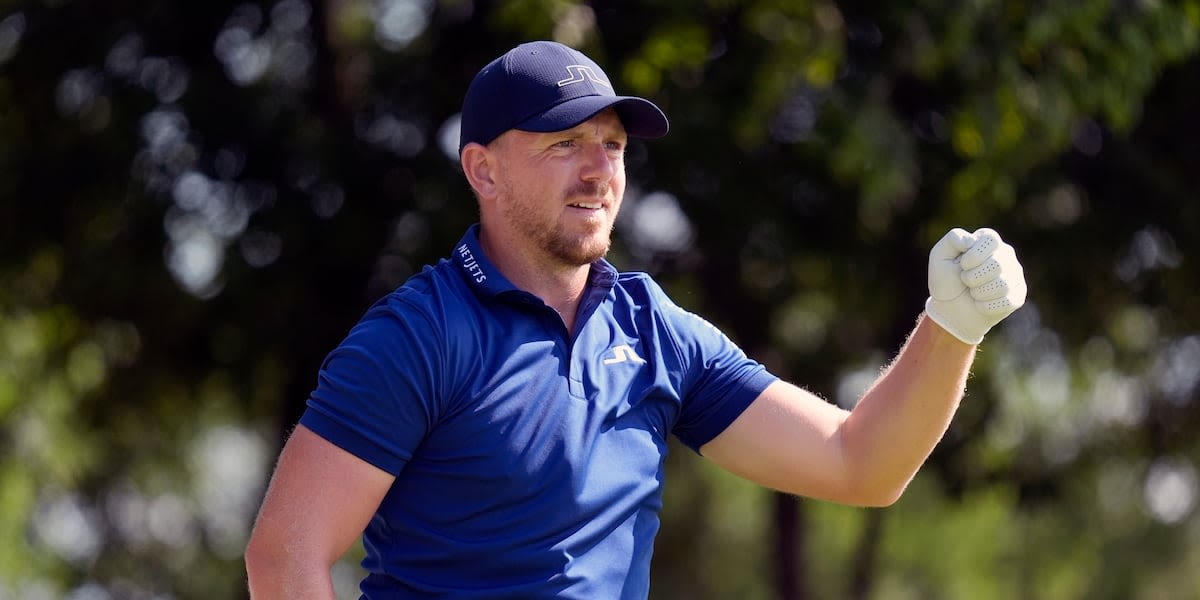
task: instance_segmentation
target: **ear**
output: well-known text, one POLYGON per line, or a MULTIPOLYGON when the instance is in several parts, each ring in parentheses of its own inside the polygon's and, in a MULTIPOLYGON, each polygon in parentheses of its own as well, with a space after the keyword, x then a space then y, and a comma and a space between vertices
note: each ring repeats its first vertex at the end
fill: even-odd
POLYGON ((468 182, 481 199, 489 199, 495 196, 497 186, 496 179, 496 164, 494 154, 487 148, 477 143, 472 142, 465 146, 460 156, 461 165, 468 182))

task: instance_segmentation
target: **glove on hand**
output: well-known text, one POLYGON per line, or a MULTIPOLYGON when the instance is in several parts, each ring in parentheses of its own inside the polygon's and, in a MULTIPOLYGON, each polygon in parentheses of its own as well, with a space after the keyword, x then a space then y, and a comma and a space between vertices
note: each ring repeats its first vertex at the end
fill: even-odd
POLYGON ((930 296, 926 302, 926 314, 960 341, 973 345, 979 344, 990 328, 1024 304, 1027 290, 1022 268, 1016 257, 1014 249, 1002 240, 995 230, 983 228, 971 233, 957 227, 950 231, 932 248, 929 261, 928 282, 930 296))

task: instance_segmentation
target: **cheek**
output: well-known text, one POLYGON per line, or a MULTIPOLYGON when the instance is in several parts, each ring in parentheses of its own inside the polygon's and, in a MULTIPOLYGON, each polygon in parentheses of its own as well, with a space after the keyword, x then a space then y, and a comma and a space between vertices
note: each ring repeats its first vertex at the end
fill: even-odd
POLYGON ((614 197, 619 201, 623 196, 626 186, 626 180, 623 168, 622 167, 610 181, 610 186, 613 192, 614 197))
POLYGON ((623 157, 613 159, 612 164, 613 177, 612 178, 614 184, 619 183, 620 187, 624 187, 626 179, 626 171, 623 157))
POLYGON ((512 200, 523 203, 528 203, 539 195, 544 190, 546 177, 535 169, 511 170, 508 174, 508 188, 513 194, 512 200))

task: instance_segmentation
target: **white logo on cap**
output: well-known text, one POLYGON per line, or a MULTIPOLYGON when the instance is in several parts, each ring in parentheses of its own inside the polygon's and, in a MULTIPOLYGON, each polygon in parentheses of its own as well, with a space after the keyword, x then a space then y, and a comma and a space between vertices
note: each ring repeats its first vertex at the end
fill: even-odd
POLYGON ((556 86, 563 87, 571 84, 580 83, 588 80, 602 85, 611 89, 611 85, 603 79, 590 67, 586 65, 570 65, 565 68, 571 77, 558 81, 556 86))

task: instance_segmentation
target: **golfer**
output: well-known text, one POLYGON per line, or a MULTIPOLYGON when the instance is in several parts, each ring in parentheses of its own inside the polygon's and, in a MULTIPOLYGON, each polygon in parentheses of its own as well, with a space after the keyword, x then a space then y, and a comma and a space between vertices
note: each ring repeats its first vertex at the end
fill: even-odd
POLYGON ((974 354, 986 331, 1025 302, 1026 285, 1013 249, 990 229, 950 231, 932 248, 928 274, 930 296, 903 348, 850 412, 774 376, 703 318, 678 307, 646 273, 620 272, 604 259, 626 188, 624 154, 629 137, 658 138, 669 131, 666 116, 646 99, 615 95, 610 78, 587 56, 555 42, 531 42, 514 48, 480 70, 467 91, 461 117, 460 166, 479 203, 479 217, 445 259, 415 275, 369 309, 325 360, 305 411, 282 451, 244 555, 253 599, 333 598, 331 567, 361 535, 366 550, 362 598, 509 598, 646 599, 649 590, 652 547, 659 523, 668 435, 730 472, 778 491, 853 505, 882 506, 896 501, 944 433, 961 399, 974 354))

